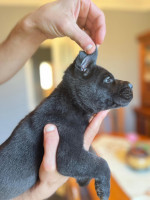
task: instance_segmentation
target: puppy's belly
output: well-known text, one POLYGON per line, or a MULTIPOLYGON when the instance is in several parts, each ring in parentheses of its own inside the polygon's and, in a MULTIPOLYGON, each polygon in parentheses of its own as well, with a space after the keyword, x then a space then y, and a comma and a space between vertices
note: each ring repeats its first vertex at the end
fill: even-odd
POLYGON ((6 182, 8 181, 2 182, 0 184, 0 199, 3 200, 9 200, 16 197, 20 195, 26 191, 34 185, 36 181, 36 176, 34 175, 31 176, 21 180, 17 181, 14 180, 14 182, 6 182))
POLYGON ((40 163, 35 163, 35 159, 33 159, 33 154, 31 155, 27 155, 23 154, 22 159, 20 156, 16 157, 16 153, 15 156, 9 152, 7 157, 3 158, 0 156, 1 163, 0 168, 0 200, 5 200, 13 198, 23 193, 30 188, 35 184, 38 178, 39 164, 40 163))
POLYGON ((15 134, 2 145, 0 149, 0 200, 5 200, 13 198, 21 194, 33 186, 36 182, 38 178, 38 173, 40 164, 42 159, 43 153, 42 140, 39 144, 36 139, 36 144, 29 140, 27 136, 26 137, 27 132, 23 132, 26 130, 24 129, 23 128, 21 133, 19 129, 15 130, 15 134))

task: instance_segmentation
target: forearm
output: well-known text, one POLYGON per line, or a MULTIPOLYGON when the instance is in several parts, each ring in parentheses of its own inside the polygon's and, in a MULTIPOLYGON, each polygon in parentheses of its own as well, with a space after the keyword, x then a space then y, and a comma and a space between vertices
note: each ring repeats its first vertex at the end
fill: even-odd
POLYGON ((25 63, 33 54, 37 49, 39 46, 46 38, 41 32, 32 25, 28 19, 28 17, 26 17, 20 21, 11 32, 7 38, 4 42, 0 44, 0 84, 6 81, 12 77, 25 63))

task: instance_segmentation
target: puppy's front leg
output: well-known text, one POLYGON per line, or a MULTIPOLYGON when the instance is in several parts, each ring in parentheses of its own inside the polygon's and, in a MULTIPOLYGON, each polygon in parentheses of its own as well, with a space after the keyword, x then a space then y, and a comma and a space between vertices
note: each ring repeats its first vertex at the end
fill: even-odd
MULTIPOLYGON (((89 184, 90 180, 91 179, 87 178, 79 177, 77 180, 78 184, 81 186, 85 186, 89 184)), ((89 152, 94 153, 92 154, 97 155, 93 148, 90 146, 89 152)))
POLYGON ((95 186, 97 193, 101 200, 108 200, 110 193, 110 171, 107 162, 102 158, 98 157, 95 155, 89 152, 82 149, 79 155, 78 154, 78 158, 74 158, 74 155, 71 159, 69 158, 65 163, 68 165, 66 166, 64 165, 64 161, 62 164, 62 160, 61 160, 57 162, 58 170, 60 173, 66 176, 70 176, 75 178, 77 179, 80 177, 84 179, 91 180, 89 179, 95 178, 95 186))
POLYGON ((89 184, 90 180, 91 179, 84 177, 85 178, 81 177, 80 177, 76 179, 78 180, 77 181, 80 186, 85 186, 89 184))

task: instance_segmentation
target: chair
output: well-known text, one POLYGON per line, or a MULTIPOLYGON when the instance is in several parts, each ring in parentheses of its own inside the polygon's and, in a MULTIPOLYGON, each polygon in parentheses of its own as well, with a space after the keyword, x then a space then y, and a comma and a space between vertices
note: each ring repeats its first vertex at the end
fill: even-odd
POLYGON ((124 116, 124 108, 118 108, 120 109, 115 109, 110 111, 107 116, 104 120, 100 128, 99 134, 100 133, 123 133, 125 132, 125 128, 124 121, 125 121, 124 116))

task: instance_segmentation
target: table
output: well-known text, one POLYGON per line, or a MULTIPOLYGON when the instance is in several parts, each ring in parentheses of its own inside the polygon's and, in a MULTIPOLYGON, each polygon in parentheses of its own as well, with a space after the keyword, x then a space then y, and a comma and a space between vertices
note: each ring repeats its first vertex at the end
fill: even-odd
MULTIPOLYGON (((126 194, 126 193, 122 187, 118 183, 118 181, 116 181, 116 177, 112 176, 114 175, 112 173, 111 182, 111 188, 110 199, 108 200, 130 200, 135 198, 130 198, 130 196, 126 194)), ((95 190, 94 181, 95 180, 91 181, 88 187, 89 192, 92 200, 99 200, 99 198, 97 196, 95 190)), ((118 137, 119 135, 119 138, 125 139, 126 136, 123 134, 111 134, 113 135, 109 137, 118 137)), ((147 137, 139 136, 139 141, 146 141, 146 142, 150 141, 147 137)), ((101 138, 105 135, 100 135, 102 136, 98 136, 95 140, 96 141, 100 138, 101 138)), ((146 198, 146 199, 150 199, 150 196, 146 198)), ((143 200, 142 197, 141 200, 143 200)))

